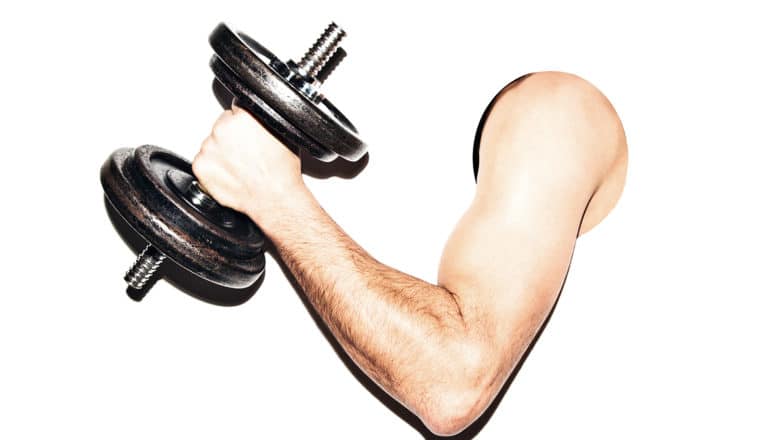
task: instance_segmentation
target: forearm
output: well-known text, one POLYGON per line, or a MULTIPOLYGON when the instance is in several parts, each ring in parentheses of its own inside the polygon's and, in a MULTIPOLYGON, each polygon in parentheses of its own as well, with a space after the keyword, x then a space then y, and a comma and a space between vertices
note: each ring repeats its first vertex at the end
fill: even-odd
POLYGON ((443 288, 420 280, 384 265, 370 256, 344 232, 323 210, 312 195, 304 187, 268 217, 253 216, 276 246, 280 255, 300 284, 315 308, 346 351, 362 369, 389 393, 419 415, 424 416, 437 410, 437 393, 458 393, 453 399, 465 399, 463 387, 475 381, 475 369, 478 359, 471 330, 463 318, 463 312, 454 294, 443 288))

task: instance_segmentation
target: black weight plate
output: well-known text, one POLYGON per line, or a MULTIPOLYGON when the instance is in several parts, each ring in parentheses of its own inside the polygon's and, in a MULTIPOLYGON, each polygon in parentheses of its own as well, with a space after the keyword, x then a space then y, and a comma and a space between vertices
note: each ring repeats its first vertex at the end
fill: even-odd
POLYGON ((121 149, 114 152, 105 162, 101 169, 101 180, 107 199, 132 228, 165 255, 194 274, 211 282, 231 288, 242 288, 252 285, 263 272, 265 263, 263 248, 264 238, 259 228, 244 215, 215 204, 212 209, 203 210, 195 206, 181 194, 183 185, 193 181, 192 169, 188 161, 166 150, 148 144, 135 149, 121 149))
POLYGON ((318 143, 349 161, 356 161, 366 153, 366 145, 358 136, 354 128, 328 100, 322 101, 317 105, 296 89, 258 56, 258 48, 252 48, 236 33, 223 23, 220 23, 209 36, 209 41, 217 56, 223 63, 245 86, 259 97, 266 104, 318 143))
POLYGON ((337 158, 336 154, 320 145, 277 113, 260 98, 240 81, 232 71, 217 57, 213 56, 210 62, 210 66, 219 82, 234 96, 237 105, 247 111, 258 120, 279 140, 292 150, 295 154, 299 154, 299 148, 306 148, 313 156, 322 161, 329 162, 337 158))

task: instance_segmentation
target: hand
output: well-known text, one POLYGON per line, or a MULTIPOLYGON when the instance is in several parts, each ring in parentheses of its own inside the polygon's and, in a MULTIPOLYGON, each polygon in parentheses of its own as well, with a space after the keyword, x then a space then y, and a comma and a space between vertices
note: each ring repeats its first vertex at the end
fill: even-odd
POLYGON ((231 110, 225 111, 214 124, 211 134, 203 141, 201 148, 192 164, 193 172, 208 193, 223 205, 246 214, 262 227, 259 215, 272 212, 297 191, 305 188, 301 173, 300 159, 282 144, 248 113, 234 104, 231 110))

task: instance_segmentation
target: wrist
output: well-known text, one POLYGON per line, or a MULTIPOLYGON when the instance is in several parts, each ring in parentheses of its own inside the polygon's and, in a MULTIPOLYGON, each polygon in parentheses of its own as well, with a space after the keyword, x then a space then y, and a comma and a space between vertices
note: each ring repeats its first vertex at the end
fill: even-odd
POLYGON ((262 231, 272 239, 280 235, 282 231, 290 229, 292 224, 305 218, 312 207, 317 205, 315 198, 301 179, 297 183, 284 186, 272 192, 269 198, 255 197, 244 212, 259 226, 262 231))

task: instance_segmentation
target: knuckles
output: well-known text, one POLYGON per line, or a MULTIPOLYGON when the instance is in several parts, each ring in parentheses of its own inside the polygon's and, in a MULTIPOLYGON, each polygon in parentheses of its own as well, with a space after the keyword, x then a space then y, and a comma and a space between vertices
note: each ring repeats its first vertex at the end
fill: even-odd
POLYGON ((192 162, 191 167, 194 175, 200 180, 204 180, 207 176, 206 167, 205 162, 206 160, 203 154, 199 153, 192 162))
POLYGON ((201 145, 198 155, 199 156, 210 153, 212 146, 213 140, 210 135, 210 137, 206 138, 202 144, 201 145))
POLYGON ((210 176, 212 169, 215 168, 216 155, 212 153, 215 148, 215 142, 210 142, 207 138, 207 141, 203 143, 198 153, 192 161, 191 165, 193 172, 200 180, 204 180, 210 176))
POLYGON ((225 139, 240 132, 249 128, 254 121, 250 115, 241 109, 232 110, 225 111, 217 120, 212 127, 212 137, 216 138, 225 139))

